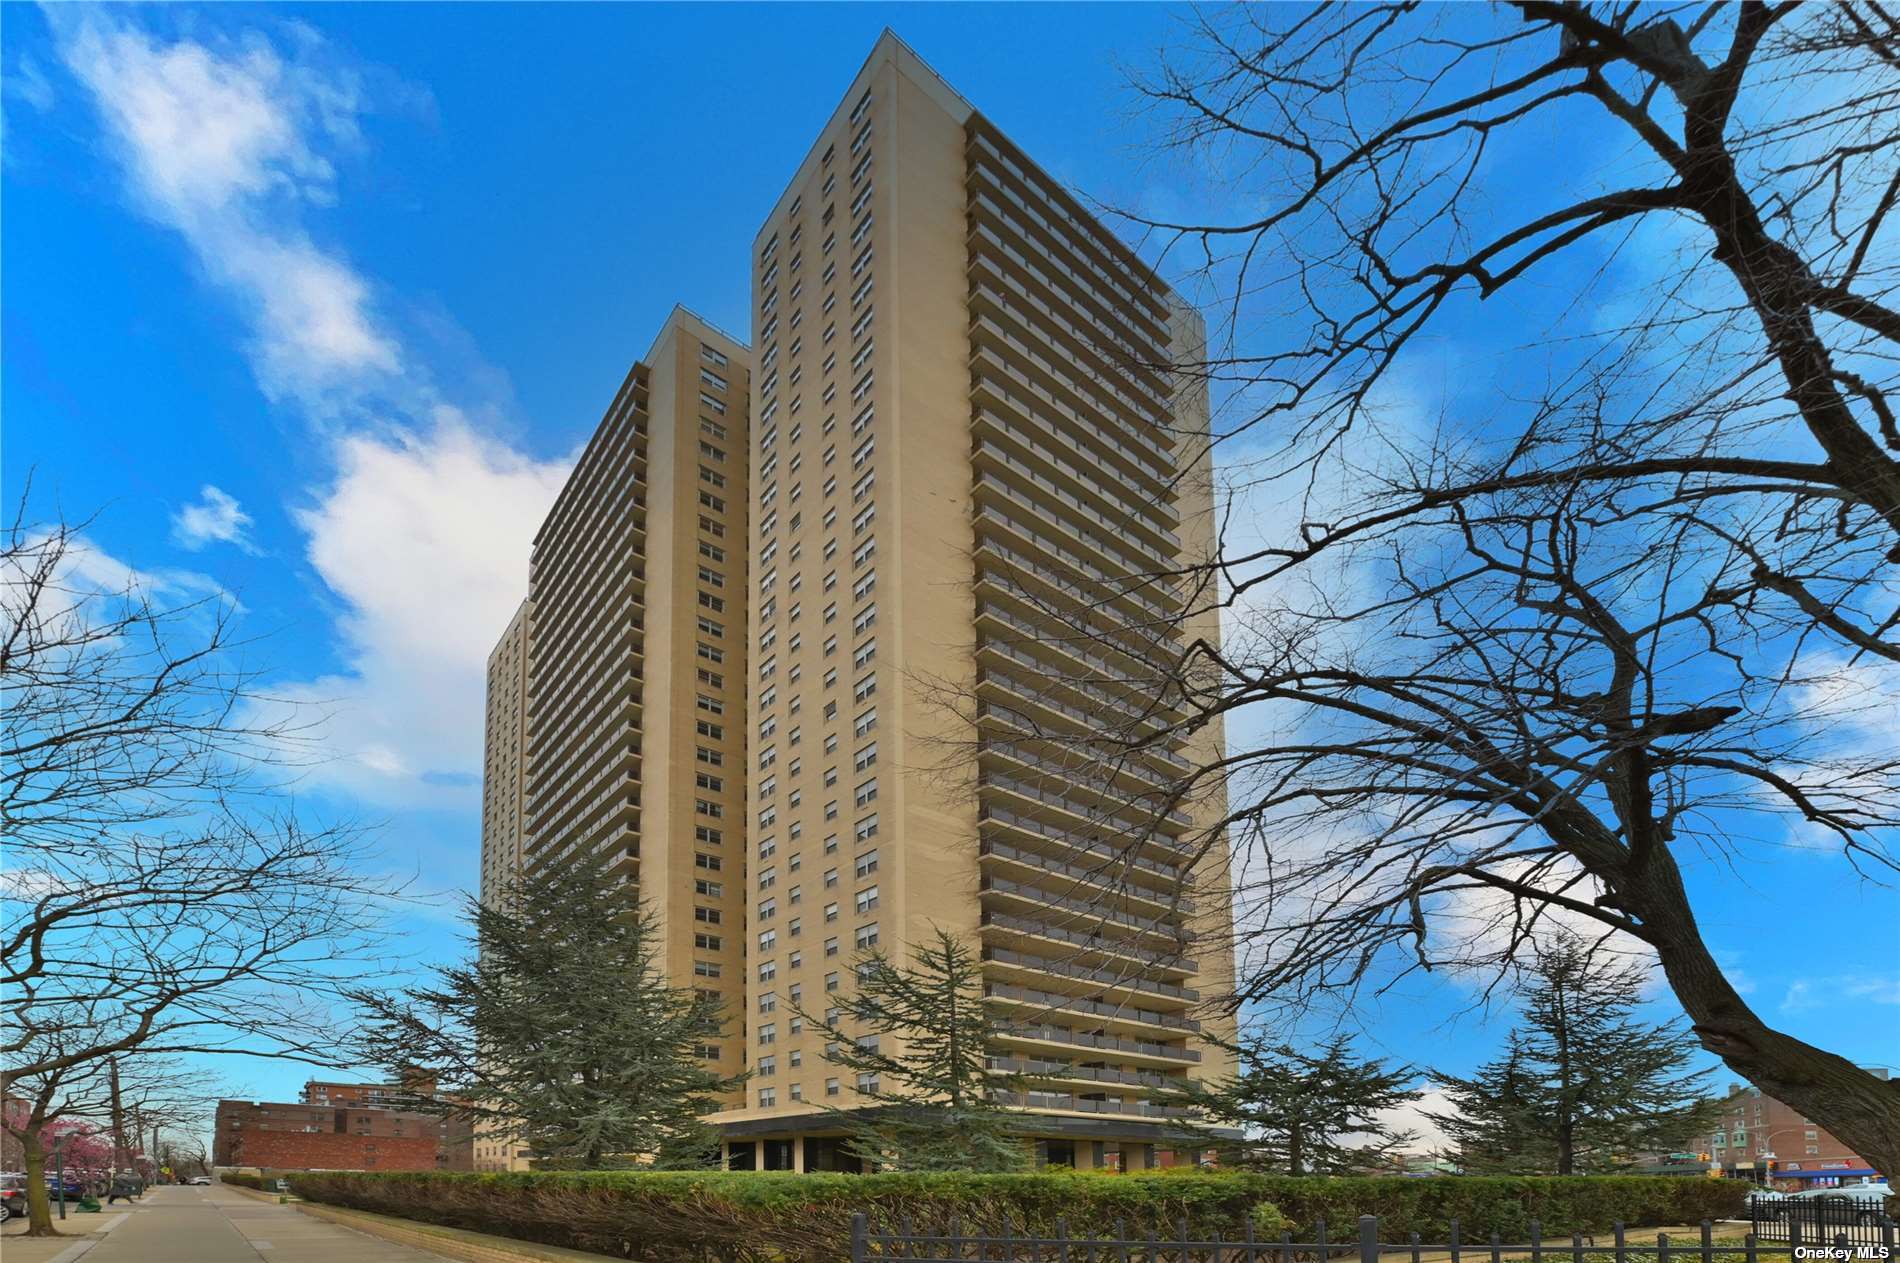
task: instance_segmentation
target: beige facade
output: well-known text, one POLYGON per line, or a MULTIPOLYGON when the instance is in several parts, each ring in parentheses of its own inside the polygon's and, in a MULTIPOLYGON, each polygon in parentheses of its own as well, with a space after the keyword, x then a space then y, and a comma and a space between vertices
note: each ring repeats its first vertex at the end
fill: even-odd
POLYGON ((487 660, 481 853, 480 899, 490 905, 522 871, 527 767, 526 694, 532 605, 524 599, 487 660))
POLYGON ((1212 548, 1205 389, 1165 371, 1200 345, 1201 325, 1133 255, 889 33, 884 35, 755 239, 751 646, 746 1031, 752 1077, 744 1107, 720 1115, 735 1166, 832 1166, 822 1107, 849 1105, 858 1088, 824 1060, 825 1028, 805 1028, 793 1010, 821 1011, 866 946, 894 954, 941 926, 980 944, 1005 1069, 1039 1075, 1044 1085, 1019 1101, 1047 1160, 1087 1165, 1150 1166, 1173 1136, 1158 1089, 1221 1068, 1201 1007, 1231 987, 1222 795, 1182 790, 1186 761, 1221 749, 1219 728, 1202 730, 1195 750, 1162 736, 1171 660, 1188 635, 1218 639, 1217 617, 1181 620, 1182 600, 1158 574, 1212 548))
MULTIPOLYGON (((705 1041, 705 1060, 730 1075, 743 1066, 743 1040, 736 1018, 743 1001, 746 448, 750 378, 748 348, 688 310, 675 308, 647 353, 629 372, 533 541, 529 597, 490 657, 481 896, 488 900, 514 876, 574 863, 599 863, 626 881, 659 921, 667 972, 678 982, 720 996, 733 1019, 723 1037, 705 1041)), ((477 1170, 523 1169, 526 1153, 492 1127, 474 1139, 477 1170)))

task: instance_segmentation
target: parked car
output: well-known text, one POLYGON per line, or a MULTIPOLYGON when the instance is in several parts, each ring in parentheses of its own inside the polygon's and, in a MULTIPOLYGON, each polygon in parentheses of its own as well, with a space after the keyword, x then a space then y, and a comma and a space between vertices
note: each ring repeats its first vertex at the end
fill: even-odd
MULTIPOLYGON (((68 1174, 63 1179, 66 1200, 76 1200, 86 1193, 85 1183, 78 1175, 68 1174)), ((46 1185, 50 1197, 57 1199, 61 1191, 61 1178, 57 1173, 46 1176, 46 1185)))
POLYGON ((0 1223, 15 1217, 27 1217, 27 1188, 25 1175, 17 1174, 0 1175, 0 1223))
POLYGON ((1785 1195, 1783 1213, 1796 1206, 1816 1205, 1824 1208, 1841 1210, 1852 1214, 1857 1223, 1873 1223, 1893 1195, 1890 1183, 1886 1181, 1871 1181, 1859 1184, 1807 1189, 1785 1195))
POLYGON ((212 1184, 211 1178, 205 1174, 189 1178, 188 1184, 192 1186, 208 1186, 212 1184))

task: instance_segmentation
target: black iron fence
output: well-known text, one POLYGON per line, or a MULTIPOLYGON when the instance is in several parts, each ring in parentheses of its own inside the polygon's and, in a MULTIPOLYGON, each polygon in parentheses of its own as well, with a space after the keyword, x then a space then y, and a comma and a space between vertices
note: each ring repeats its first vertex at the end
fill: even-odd
POLYGON ((1750 1232, 1763 1242, 1786 1243, 1793 1247, 1848 1246, 1862 1259, 1876 1257, 1859 1253, 1862 1247, 1884 1248, 1891 1259, 1897 1247, 1895 1221, 1884 1213, 1882 1203, 1843 1195, 1836 1197, 1778 1199, 1753 1199, 1750 1203, 1750 1232))
POLYGON ((1525 1263, 1774 1263, 1778 1260, 1825 1259, 1827 1263, 1865 1263, 1894 1257, 1895 1224, 1882 1213, 1869 1223, 1823 1225, 1796 1215, 1777 1221, 1780 1236, 1772 1239, 1741 1220, 1717 1225, 1704 1221, 1688 1234, 1661 1233, 1640 1241, 1619 1223, 1607 1232, 1547 1240, 1536 1220, 1529 1225, 1529 1244, 1506 1243, 1496 1235, 1467 1239, 1454 1219, 1445 1242, 1425 1242, 1415 1232, 1404 1242, 1383 1242, 1377 1217, 1360 1217, 1355 1236, 1333 1240, 1323 1219, 1308 1242, 1258 1235, 1250 1228, 1237 1238, 1182 1224, 1177 1233, 1130 1236, 1119 1226, 1106 1236, 1074 1235, 1066 1221, 1057 1221, 1052 1231, 965 1232, 956 1221, 941 1229, 918 1229, 903 1221, 892 1227, 873 1227, 862 1214, 854 1219, 851 1261, 857 1263, 899 1259, 920 1263, 1325 1263, 1337 1259, 1353 1263, 1525 1263), (1813 1249, 1822 1245, 1847 1253, 1824 1255, 1813 1249))

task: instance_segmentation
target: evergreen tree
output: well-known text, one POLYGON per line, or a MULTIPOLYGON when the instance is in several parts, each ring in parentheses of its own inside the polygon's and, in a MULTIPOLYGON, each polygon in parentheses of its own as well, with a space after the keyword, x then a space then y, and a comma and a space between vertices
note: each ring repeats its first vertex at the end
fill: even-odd
POLYGON ((436 969, 433 983, 403 996, 357 995, 370 1014, 366 1058, 395 1069, 434 1073, 442 1108, 496 1125, 523 1142, 536 1158, 593 1169, 616 1157, 695 1166, 708 1145, 701 1116, 723 1107, 717 1098, 740 1084, 704 1066, 700 1047, 720 1030, 720 1003, 711 994, 669 985, 660 963, 654 925, 643 908, 629 905, 624 888, 592 864, 576 864, 514 884, 494 906, 469 902, 476 954, 472 963, 436 969))
POLYGON ((1484 1066, 1470 1079, 1436 1075, 1458 1112, 1432 1116, 1461 1147, 1468 1171, 1565 1174, 1610 1172, 1632 1164, 1643 1152, 1678 1149, 1710 1123, 1713 1105, 1704 1098, 1702 1083, 1708 1072, 1686 1069, 1701 1048, 1680 1023, 1645 1024, 1630 1017, 1641 1001, 1642 970, 1604 957, 1581 940, 1568 937, 1537 955, 1533 974, 1521 986, 1523 1018, 1504 1056, 1484 1066))
POLYGON ((1419 1075, 1411 1066, 1388 1069, 1380 1059, 1356 1059, 1347 1036, 1337 1036, 1309 1055, 1285 1043, 1256 1038, 1229 1047, 1238 1060, 1235 1074, 1223 1080, 1192 1086, 1166 1099, 1197 1108, 1211 1124, 1242 1129, 1242 1140, 1218 1142, 1226 1162, 1293 1175, 1354 1173, 1364 1171, 1412 1137, 1410 1132, 1396 1132, 1377 1115, 1418 1098, 1422 1094, 1409 1086, 1419 1075))
POLYGON ((1028 1150, 1012 1115, 994 1094, 1022 1086, 1019 1078, 990 1071, 993 1031, 983 1000, 980 965, 972 951, 953 935, 938 928, 932 941, 913 946, 910 965, 895 964, 881 952, 867 952, 857 960, 855 993, 835 1000, 836 1010, 825 1019, 799 1011, 807 1021, 826 1023, 836 1032, 825 1053, 826 1060, 856 1077, 860 1104, 854 1108, 827 1107, 834 1121, 847 1131, 849 1149, 869 1167, 911 1171, 996 1172, 1018 1170, 1028 1164, 1028 1150))

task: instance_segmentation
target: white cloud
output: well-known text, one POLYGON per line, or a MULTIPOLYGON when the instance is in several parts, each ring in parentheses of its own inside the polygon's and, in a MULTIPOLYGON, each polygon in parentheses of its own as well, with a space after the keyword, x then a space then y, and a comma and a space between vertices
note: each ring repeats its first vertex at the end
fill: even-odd
POLYGON ((249 310, 254 326, 253 362, 266 392, 323 410, 363 389, 365 376, 393 376, 401 366, 398 346, 371 312, 369 285, 342 260, 320 249, 296 220, 297 203, 330 201, 335 168, 315 142, 355 143, 358 102, 354 79, 285 62, 265 40, 253 35, 222 49, 188 39, 166 44, 105 9, 49 9, 66 64, 92 94, 143 206, 154 218, 181 233, 210 277, 225 287, 249 310))
POLYGON ((199 501, 181 507, 172 519, 173 538, 180 546, 196 551, 214 542, 230 543, 248 552, 255 551, 246 533, 252 522, 251 516, 244 511, 237 500, 214 485, 206 484, 201 488, 199 501))
POLYGON ((1451 1149, 1451 1143, 1440 1124, 1425 1115, 1429 1112, 1456 1116, 1459 1112, 1446 1091, 1439 1088, 1428 1088, 1417 1100, 1383 1111, 1377 1115, 1377 1120, 1395 1132, 1412 1132, 1414 1138, 1402 1147, 1406 1153, 1424 1154, 1451 1149))
MULTIPOLYGON (((335 155, 361 146, 357 117, 365 105, 358 75, 329 64, 320 36, 298 27, 279 46, 254 33, 232 38, 160 38, 120 9, 49 9, 63 58, 96 103, 140 207, 185 240, 209 279, 235 300, 251 324, 248 350, 259 385, 273 401, 296 407, 325 436, 334 473, 293 498, 293 518, 307 536, 306 556, 334 608, 338 672, 272 689, 283 702, 320 705, 330 757, 309 776, 387 806, 469 804, 480 772, 485 656, 524 593, 528 542, 567 473, 567 461, 537 461, 478 431, 441 397, 431 376, 385 320, 376 285, 312 236, 302 217, 337 200, 335 155)), ((178 520, 179 543, 241 538, 248 516, 221 491, 209 486, 178 520)))
POLYGON ((5 79, 5 95, 14 97, 42 112, 48 111, 55 105, 56 97, 52 85, 37 62, 29 56, 22 55, 16 63, 14 72, 5 79))
POLYGON ((329 743, 337 758, 315 775, 383 803, 440 803, 462 795, 480 768, 486 656, 526 591, 527 544, 567 474, 566 462, 536 462, 475 433, 460 416, 446 411, 427 435, 354 436, 339 443, 337 479, 294 516, 308 536, 309 563, 345 606, 337 624, 348 671, 278 690, 291 700, 330 706, 329 743))
POLYGON ((1790 984, 1779 1006, 1782 1013, 1798 1013, 1835 1005, 1858 1007, 1868 1005, 1900 1005, 1900 976, 1882 976, 1862 974, 1846 974, 1799 980, 1790 984))

